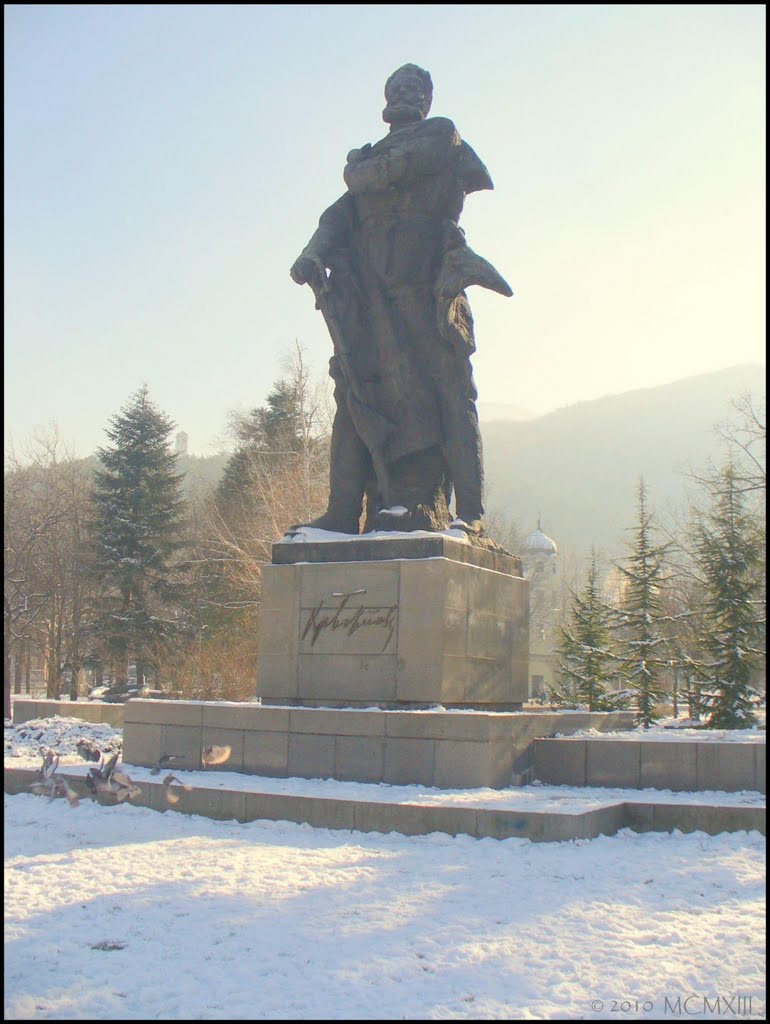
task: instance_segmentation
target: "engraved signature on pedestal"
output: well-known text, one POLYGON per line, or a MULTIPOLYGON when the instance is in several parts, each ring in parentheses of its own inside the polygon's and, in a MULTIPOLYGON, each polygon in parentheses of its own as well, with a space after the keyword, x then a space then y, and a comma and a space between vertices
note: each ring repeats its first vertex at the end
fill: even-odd
POLYGON ((367 592, 363 589, 348 593, 334 593, 332 597, 340 599, 336 607, 325 606, 323 597, 315 608, 310 609, 308 619, 300 639, 304 640, 310 635, 310 646, 313 647, 320 636, 327 631, 333 634, 339 630, 343 630, 345 635, 351 637, 361 629, 383 629, 388 632, 381 652, 384 652, 393 636, 396 624, 397 606, 361 606, 349 607, 350 597, 367 592))

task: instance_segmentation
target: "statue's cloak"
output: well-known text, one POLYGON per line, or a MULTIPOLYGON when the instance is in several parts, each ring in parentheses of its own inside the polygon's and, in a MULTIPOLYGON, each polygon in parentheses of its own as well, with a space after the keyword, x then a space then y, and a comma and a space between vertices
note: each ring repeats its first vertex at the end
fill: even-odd
POLYGON ((476 282, 511 294, 492 267, 468 249, 458 223, 466 193, 493 186, 485 166, 446 118, 434 118, 396 130, 378 143, 350 153, 344 174, 349 191, 324 213, 311 245, 322 252, 331 273, 320 302, 336 347, 330 373, 343 386, 354 426, 373 456, 375 466, 441 445, 446 433, 442 423, 441 389, 473 385, 468 370, 458 376, 457 365, 475 351, 472 317, 463 286, 476 282), (482 280, 488 270, 503 286, 482 280))

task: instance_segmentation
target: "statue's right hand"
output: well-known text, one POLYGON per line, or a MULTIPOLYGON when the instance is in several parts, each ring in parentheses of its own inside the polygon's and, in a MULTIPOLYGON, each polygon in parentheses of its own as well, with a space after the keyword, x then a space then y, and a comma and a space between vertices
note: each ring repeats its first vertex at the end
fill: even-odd
POLYGON ((295 282, 301 285, 309 283, 314 279, 321 280, 325 279, 326 273, 324 262, 319 257, 302 254, 295 262, 290 270, 290 275, 295 282))

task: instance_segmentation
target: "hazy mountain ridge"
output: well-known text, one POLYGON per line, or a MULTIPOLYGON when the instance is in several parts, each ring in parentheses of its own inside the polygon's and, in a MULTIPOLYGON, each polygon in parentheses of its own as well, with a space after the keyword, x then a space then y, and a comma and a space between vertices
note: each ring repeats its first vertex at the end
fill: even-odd
POLYGON ((764 366, 746 365, 688 378, 658 387, 641 389, 568 406, 529 422, 482 423, 489 509, 501 509, 527 532, 535 526, 540 513, 544 530, 564 548, 583 554, 592 544, 610 554, 623 551, 624 531, 635 519, 635 489, 641 474, 646 478, 652 507, 663 517, 666 509, 684 505, 688 483, 682 474, 689 469, 701 469, 709 459, 721 461, 720 442, 713 428, 730 417, 729 401, 743 392, 765 395, 764 366))
MULTIPOLYGON (((530 420, 482 421, 488 512, 499 512, 516 522, 524 536, 535 527, 540 514, 544 531, 555 540, 563 552, 571 551, 582 557, 593 544, 606 554, 619 555, 624 549, 624 530, 635 522, 635 491, 641 474, 649 485, 649 501, 662 521, 668 509, 685 505, 688 482, 682 472, 701 469, 709 459, 721 462, 720 442, 713 428, 730 417, 729 401, 747 390, 756 396, 765 394, 765 370, 761 365, 743 365, 654 387, 615 394, 569 406, 530 420)), ((228 456, 220 454, 211 456, 181 455, 178 462, 187 493, 201 492, 219 482, 228 456)))
POLYGON ((536 419, 539 414, 529 409, 514 403, 500 403, 479 401, 476 406, 480 422, 517 421, 536 419))

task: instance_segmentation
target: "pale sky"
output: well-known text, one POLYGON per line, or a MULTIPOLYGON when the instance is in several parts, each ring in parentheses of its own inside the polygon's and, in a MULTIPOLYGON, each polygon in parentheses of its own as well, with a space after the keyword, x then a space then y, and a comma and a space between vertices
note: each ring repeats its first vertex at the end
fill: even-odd
POLYGON ((81 456, 105 442, 104 427, 140 383, 190 437, 190 451, 209 455, 230 410, 262 404, 296 338, 320 374, 332 348, 309 289, 295 286, 287 273, 326 208, 345 190, 341 172, 349 149, 383 137, 383 84, 393 69, 409 61, 429 69, 435 83, 432 115, 449 117, 487 165, 496 189, 469 196, 461 222, 474 249, 495 264, 515 291, 512 300, 473 287, 469 293, 478 332, 474 369, 481 402, 517 404, 536 412, 743 363, 764 363, 764 5, 107 5, 5 5, 6 431, 19 441, 52 419, 81 456))

